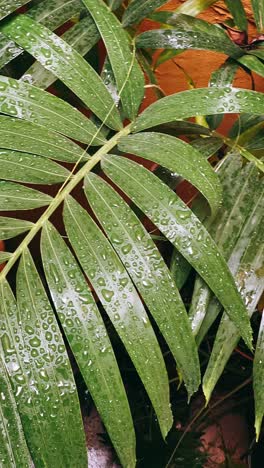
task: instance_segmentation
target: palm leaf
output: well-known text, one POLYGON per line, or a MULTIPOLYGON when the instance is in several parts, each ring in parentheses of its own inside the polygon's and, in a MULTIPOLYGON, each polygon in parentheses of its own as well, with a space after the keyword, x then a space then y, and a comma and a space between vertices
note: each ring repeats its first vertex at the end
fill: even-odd
POLYGON ((126 159, 111 155, 103 159, 103 168, 107 174, 139 207, 145 213, 176 248, 201 275, 217 296, 222 304, 227 304, 226 308, 237 325, 247 344, 251 347, 251 332, 246 310, 234 284, 231 273, 227 268, 224 260, 210 236, 198 219, 184 203, 164 184, 153 174, 142 167, 126 159), (210 261, 208 254, 210 250, 210 261), (226 288, 228 284, 228 295, 226 288))
POLYGON ((140 68, 131 51, 131 42, 114 14, 110 12, 105 3, 101 0, 83 0, 94 20, 105 44, 108 53, 108 57, 113 71, 125 114, 129 119, 134 119, 136 115, 144 95, 144 78, 140 68))
POLYGON ((92 219, 80 205, 72 198, 68 198, 64 210, 64 220, 67 234, 82 267, 88 277, 117 332, 124 344, 142 380, 150 398, 158 418, 162 434, 165 438, 172 424, 172 419, 169 401, 169 393, 168 378, 161 353, 150 323, 146 313, 128 274, 112 247, 92 219), (136 345, 138 341, 141 345, 139 349, 136 345))
POLYGON ((56 97, 31 85, 21 82, 11 78, 0 76, 0 112, 15 117, 20 118, 45 127, 49 130, 52 130, 82 142, 96 144, 104 142, 104 139, 100 139, 96 126, 79 112, 63 100, 56 97))
POLYGON ((102 225, 117 253, 123 262, 153 317, 158 325, 176 360, 190 395, 197 390, 200 381, 198 357, 195 344, 192 340, 186 312, 181 299, 177 291, 167 268, 159 252, 151 238, 134 213, 111 187, 93 173, 85 178, 85 192, 93 210, 102 225), (111 223, 109 223, 109 213, 111 213, 111 223))
POLYGON ((9 38, 14 40, 21 46, 30 53, 46 68, 53 73, 65 83, 101 120, 105 120, 107 124, 115 129, 120 129, 122 125, 120 119, 117 109, 113 105, 112 99, 100 78, 94 70, 79 54, 60 38, 45 27, 25 15, 20 15, 13 20, 2 27, 2 30, 9 38))
POLYGON ((52 225, 49 223, 44 226, 41 241, 41 250, 44 269, 49 288, 59 319, 76 360, 91 394, 124 467, 134 463, 135 457, 135 439, 132 420, 125 392, 110 341, 104 324, 92 295, 88 288, 87 283, 74 257, 60 235, 52 225))

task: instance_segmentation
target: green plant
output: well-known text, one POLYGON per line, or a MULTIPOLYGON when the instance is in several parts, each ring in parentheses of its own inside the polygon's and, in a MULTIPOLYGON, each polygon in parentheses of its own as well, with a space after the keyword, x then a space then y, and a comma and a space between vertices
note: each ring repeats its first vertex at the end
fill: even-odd
MULTIPOLYGON (((0 238, 4 240, 23 234, 13 252, 1 254, 1 261, 6 263, 0 275, 1 383, 1 459, 4 466, 29 466, 29 450, 36 466, 87 466, 87 456, 78 399, 64 340, 70 347, 122 464, 135 466, 135 436, 128 401, 112 345, 92 292, 96 293, 133 363, 151 401, 164 439, 172 425, 168 378, 161 350, 146 310, 145 305, 171 351, 190 398, 200 385, 200 368, 196 341, 201 341, 213 320, 223 307, 225 311, 215 345, 208 367, 203 385, 207 400, 239 336, 252 350, 252 334, 248 315, 253 313, 261 293, 262 262, 259 244, 261 233, 261 173, 264 165, 257 151, 263 148, 262 137, 264 106, 263 95, 254 91, 232 88, 233 75, 239 66, 263 74, 262 42, 252 51, 235 45, 222 29, 185 15, 198 14, 201 2, 188 1, 179 16, 152 11, 166 2, 130 1, 120 24, 124 2, 95 0, 72 1, 48 0, 38 2, 12 1, 0 3, 3 20, 0 33, 2 75, 0 79, 0 159, 1 163, 0 210, 8 213, 38 209, 35 222, 9 216, 0 216, 0 238), (144 94, 144 76, 138 62, 143 66, 152 86, 156 85, 150 58, 153 48, 172 48, 172 52, 160 54, 157 64, 187 48, 208 48, 226 53, 229 57, 226 63, 214 76, 209 88, 192 90, 161 98, 139 115, 139 110, 144 94), (177 262, 182 284, 192 266, 198 274, 189 318, 173 277, 134 205, 148 217, 175 249, 172 270, 177 262), (130 154, 152 161, 189 181, 207 200, 212 215, 206 217, 203 200, 199 198, 191 210, 160 178, 124 154, 130 154), (209 116, 241 112, 238 130, 235 124, 229 139, 213 131, 221 121, 209 116), (84 57, 102 37, 107 54, 101 77, 84 57), (136 24, 151 13, 162 29, 136 35, 136 24), (63 100, 45 91, 58 78, 74 95, 66 95, 63 100), (29 245, 40 232, 42 268, 29 252, 29 245), (214 171, 207 159, 224 145, 230 149, 214 171), (24 50, 38 61, 32 63, 28 60, 18 80, 16 62, 24 50), (52 31, 76 15, 78 21, 60 37, 52 31), (78 98, 94 115, 88 119, 70 103, 78 98), (209 129, 188 121, 193 116, 208 116, 209 129), (67 239, 55 227, 61 208, 67 239), (23 4, 28 4, 28 14, 9 15, 23 4), (174 135, 199 135, 188 144, 174 135), (75 197, 80 183, 84 184, 81 203, 75 197), (13 292, 8 281, 16 271, 16 284, 13 292), (223 225, 228 222, 234 224, 223 233, 223 225), (48 187, 55 185, 55 196, 50 195, 48 187), (238 210, 234 215, 230 200, 238 210), (117 187, 127 196, 125 202, 117 187), (241 180, 245 181, 245 192, 241 188, 241 180), (109 179, 102 179, 101 169, 109 179)), ((262 357, 263 351, 261 326, 255 360, 256 428, 259 435, 264 406, 261 390, 263 380, 262 357)), ((259 27, 262 23, 260 2, 252 2, 259 27)), ((237 25, 246 24, 240 9, 237 25)))

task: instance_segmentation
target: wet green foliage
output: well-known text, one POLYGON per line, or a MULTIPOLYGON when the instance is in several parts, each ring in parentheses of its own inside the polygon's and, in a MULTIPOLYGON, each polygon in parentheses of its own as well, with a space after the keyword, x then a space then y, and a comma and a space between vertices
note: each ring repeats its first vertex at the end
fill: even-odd
MULTIPOLYGON (((97 408, 121 464, 129 468, 146 463, 150 466, 201 466, 205 458, 197 452, 200 434, 190 433, 191 454, 184 445, 180 455, 173 450, 179 439, 179 432, 173 428, 174 405, 170 384, 171 368, 183 384, 181 391, 186 403, 198 389, 201 382, 199 347, 208 330, 220 313, 224 311, 203 381, 203 390, 208 400, 240 336, 252 350, 252 332, 250 321, 263 290, 263 126, 264 102, 262 93, 232 87, 238 67, 264 75, 261 45, 241 47, 230 39, 223 28, 194 18, 215 1, 187 0, 174 12, 156 12, 166 1, 74 0, 0 1, 0 212, 0 240, 7 240, 7 251, 0 254, 0 463, 3 467, 29 467, 32 461, 36 467, 87 467, 87 451, 79 401, 73 371, 77 368, 97 408), (158 48, 164 49, 156 60, 156 66, 187 49, 208 49, 226 54, 225 63, 213 73, 208 88, 192 89, 165 97, 157 87, 151 53, 158 48), (176 193, 185 180, 201 194, 190 207, 176 193), (227 138, 215 132, 225 114, 241 114, 227 138), (149 413, 140 427, 133 381, 127 377, 127 366, 146 402, 140 411, 149 413), (157 90, 157 101, 140 113, 146 82, 157 90), (159 22, 159 29, 137 34, 137 27, 146 16, 159 22), (184 284, 190 285, 196 273, 191 307, 180 292, 184 284), (106 53, 99 68, 94 56, 103 42, 106 53), (172 363, 169 367, 165 357, 168 353, 172 363), (37 246, 40 234, 40 259, 37 246)), ((253 383, 256 402, 256 431, 259 436, 264 409, 262 390, 264 381, 263 326, 261 321, 254 362, 253 383)), ((238 10, 227 1, 236 25, 246 31, 247 21, 240 1, 238 10)), ((263 26, 263 10, 260 2, 253 0, 252 4, 259 31, 263 26)))

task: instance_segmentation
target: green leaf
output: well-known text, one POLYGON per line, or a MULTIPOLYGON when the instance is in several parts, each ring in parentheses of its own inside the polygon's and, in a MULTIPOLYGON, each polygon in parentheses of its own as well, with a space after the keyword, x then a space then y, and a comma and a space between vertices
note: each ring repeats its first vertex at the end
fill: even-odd
POLYGON ((195 16, 197 15, 218 1, 219 0, 186 0, 185 2, 176 9, 177 13, 182 13, 188 15, 195 16))
POLYGON ((12 13, 12 12, 16 10, 22 6, 28 3, 31 0, 7 0, 9 1, 4 0, 0 0, 0 20, 1 20, 12 13))
POLYGON ((132 0, 130 3, 123 16, 122 21, 123 26, 126 27, 131 25, 135 23, 138 23, 146 17, 152 12, 167 2, 169 0, 132 0))
POLYGON ((248 55, 244 55, 238 59, 239 63, 240 63, 256 73, 261 76, 264 77, 264 63, 259 59, 256 56, 247 54, 248 55))
POLYGON ((9 259, 12 255, 12 253, 0 251, 0 264, 1 264, 9 260, 9 259))
POLYGON ((178 289, 181 290, 187 280, 192 268, 191 266, 183 256, 175 249, 174 248, 173 253, 171 258, 170 269, 171 275, 175 282, 178 289))
POLYGON ((1 179, 34 184, 44 184, 50 185, 59 183, 65 181, 70 174, 68 170, 62 166, 44 157, 23 152, 13 151, 0 149, 1 179))
POLYGON ((34 224, 28 221, 13 218, 5 217, 0 216, 0 239, 3 240, 9 239, 17 236, 18 235, 30 230, 33 225, 34 224))
POLYGON ((215 25, 191 16, 178 14, 170 12, 159 12, 150 16, 153 20, 164 23, 175 28, 163 29, 159 29, 145 32, 137 37, 137 47, 149 47, 153 49, 157 49, 161 48, 182 50, 189 49, 211 50, 221 52, 236 58, 243 55, 243 51, 231 41, 223 29, 215 25))
POLYGON ((160 165, 169 169, 170 171, 178 174, 190 182, 203 194, 208 201, 211 207, 213 213, 215 213, 221 204, 222 192, 220 184, 217 176, 203 155, 193 147, 187 143, 181 140, 171 136, 163 134, 150 132, 143 133, 121 138, 118 147, 122 152, 132 153, 136 155, 155 162, 160 165))
POLYGON ((264 30, 264 5, 262 0, 251 0, 251 2, 255 19, 258 30, 261 32, 264 30))
POLYGON ((0 31, 0 69, 2 69, 5 65, 18 56, 23 52, 23 49, 17 46, 16 45, 13 41, 9 41, 0 31))
MULTIPOLYGON (((230 153, 226 159, 222 162, 219 171, 220 180, 223 187, 223 204, 215 219, 209 218, 205 221, 205 225, 221 251, 227 261, 233 249, 238 241, 247 219, 251 214, 259 197, 259 176, 254 165, 248 164, 243 167, 243 161, 237 153, 230 153)), ((212 306, 207 310, 213 294, 204 281, 199 276, 196 280, 192 301, 189 314, 192 325, 193 333, 197 334, 202 324, 205 315, 209 315, 213 319, 217 314, 212 312, 212 306)), ((218 313, 222 310, 220 304, 215 304, 218 313)), ((206 322, 210 323, 210 319, 206 322)))
MULTIPOLYGON (((212 72, 210 79, 209 86, 212 87, 225 87, 232 86, 232 84, 239 66, 238 62, 230 58, 228 58, 221 67, 216 70, 212 72)), ((206 117, 206 119, 211 129, 215 129, 219 127, 225 115, 221 114, 219 115, 210 115, 206 117)))
POLYGON ((0 181, 0 211, 25 210, 32 209, 48 205, 52 199, 49 195, 27 187, 17 184, 12 182, 0 181))
POLYGON ((31 462, 22 427, 16 404, 5 365, 2 359, 3 352, 0 345, 0 383, 1 393, 0 416, 0 458, 2 467, 11 468, 18 466, 22 468, 28 468, 31 464, 31 462))
POLYGON ((264 102, 262 93, 248 90, 228 87, 224 88, 210 89, 206 88, 194 89, 174 94, 166 97, 149 106, 138 118, 132 126, 132 131, 137 132, 161 124, 200 115, 215 114, 242 113, 264 114, 264 102))
MULTIPOLYGON (((251 214, 229 261, 235 275, 237 285, 240 290, 246 304, 249 317, 253 313, 263 291, 263 278, 259 273, 263 267, 263 255, 264 251, 263 236, 263 231, 264 221, 263 217, 264 199, 263 187, 259 185, 260 195, 259 200, 251 214)), ((229 319, 226 314, 224 314, 217 332, 213 348, 203 381, 203 390, 207 401, 209 401, 212 392, 225 367, 227 362, 238 342, 240 337, 240 333, 235 326, 229 319)), ((263 411, 263 405, 260 410, 263 411)), ((261 386, 263 389, 263 382, 261 386)))
POLYGON ((236 0, 236 3, 232 0, 225 0, 225 2, 228 8, 234 19, 234 22, 237 27, 242 31, 247 31, 248 25, 246 14, 243 4, 241 0, 236 0))
POLYGON ((51 224, 47 223, 43 228, 41 240, 41 250, 43 265, 51 296, 66 337, 90 392, 117 452, 123 466, 133 466, 135 462, 135 438, 133 424, 127 399, 113 350, 105 326, 86 281, 74 257, 60 235, 51 224))
MULTIPOLYGON (((30 8, 27 14, 33 19, 54 30, 71 18, 80 11, 82 4, 80 0, 45 0, 30 8)), ((16 46, 15 42, 9 40, 4 35, 0 33, 0 68, 1 68, 19 55, 23 53, 23 49, 16 46)))
MULTIPOLYGON (((255 414, 255 422, 256 438, 258 441, 259 437, 264 413, 263 407, 264 409, 263 385, 264 381, 263 361, 264 355, 264 320, 262 315, 261 323, 260 324, 258 338, 256 346, 253 367, 253 386, 254 392, 255 414)), ((263 278, 264 266, 262 262, 262 265, 259 269, 258 275, 263 284, 263 278)))
POLYGON ((115 129, 120 129, 122 125, 119 114, 112 100, 101 79, 90 65, 70 46, 62 39, 45 27, 25 15, 20 15, 2 27, 2 31, 11 39, 15 41, 38 60, 43 66, 53 73, 73 91, 97 116, 111 127, 115 129))
POLYGON ((180 370, 190 396, 197 390, 200 380, 200 374, 198 356, 188 321, 187 313, 167 267, 152 239, 132 210, 110 186, 95 174, 90 173, 85 180, 85 194, 95 214, 124 265, 168 344, 180 370))
POLYGON ((102 0, 83 0, 83 1, 94 20, 101 35, 104 42, 115 78, 124 111, 127 117, 132 121, 137 115, 138 109, 144 96, 144 76, 131 50, 131 41, 127 33, 123 30, 122 26, 116 16, 110 11, 102 0))
POLYGON ((224 260, 217 247, 200 221, 175 193, 162 182, 151 172, 135 163, 124 158, 111 155, 104 158, 103 163, 103 168, 106 173, 154 223, 159 229, 196 270, 203 278, 214 292, 240 330, 246 343, 251 347, 251 331, 246 310, 240 295, 235 286, 233 278, 224 260))
POLYGON ((68 465, 87 468, 87 452, 78 398, 74 380, 63 340, 53 311, 33 261, 28 251, 24 251, 17 271, 17 307, 12 293, 8 285, 5 281, 1 283, 2 300, 1 321, 6 325, 5 332, 1 338, 4 354, 5 364, 10 375, 24 430, 34 463, 35 467, 52 466, 64 467, 68 465))
MULTIPOLYGON (((80 55, 85 56, 100 39, 100 35, 92 18, 89 16, 84 18, 73 26, 63 34, 62 33, 61 38, 77 51, 80 55)), ((43 67, 40 62, 36 61, 25 73, 20 80, 26 81, 40 88, 45 89, 52 85, 57 79, 55 75, 43 67)))
POLYGON ((73 198, 67 197, 64 208, 64 221, 68 237, 80 263, 114 326, 133 362, 150 398, 158 418, 162 434, 164 438, 171 427, 172 419, 169 401, 169 390, 167 374, 161 352, 149 320, 130 278, 119 258, 101 231, 82 207, 73 199, 73 198))
POLYGON ((245 114, 240 115, 234 124, 229 132, 229 137, 235 140, 239 140, 243 146, 244 142, 242 144, 242 140, 240 140, 240 134, 241 136, 247 131, 251 132, 254 127, 264 122, 264 112, 263 115, 254 115, 245 113, 245 114))
POLYGON ((0 148, 2 148, 34 154, 60 161, 71 162, 77 162, 81 157, 83 161, 87 159, 87 154, 77 145, 70 140, 54 132, 49 131, 45 128, 19 119, 11 118, 8 116, 0 115, 0 148))
POLYGON ((28 84, 4 76, 0 76, 0 112, 15 117, 26 120, 60 133, 77 140, 85 143, 102 144, 105 140, 98 135, 98 130, 94 124, 74 108, 64 101, 48 93, 28 84))
POLYGON ((36 4, 27 11, 27 15, 31 17, 34 20, 40 23, 53 31, 70 19, 77 15, 79 15, 80 11, 84 9, 84 7, 81 0, 42 0, 41 2, 36 4))

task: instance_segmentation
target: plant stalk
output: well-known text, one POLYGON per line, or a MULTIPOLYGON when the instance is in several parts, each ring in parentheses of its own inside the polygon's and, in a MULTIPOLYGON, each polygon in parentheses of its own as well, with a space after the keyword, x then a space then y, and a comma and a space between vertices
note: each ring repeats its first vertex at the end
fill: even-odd
POLYGON ((9 272, 25 249, 26 249, 35 236, 45 223, 64 200, 85 176, 88 173, 94 168, 97 163, 99 163, 103 156, 109 153, 117 144, 120 138, 129 135, 131 124, 122 129, 109 140, 108 140, 104 146, 99 149, 73 177, 69 181, 62 190, 59 190, 57 194, 48 207, 20 244, 13 254, 9 261, 8 261, 0 274, 0 282, 4 280, 9 272))

